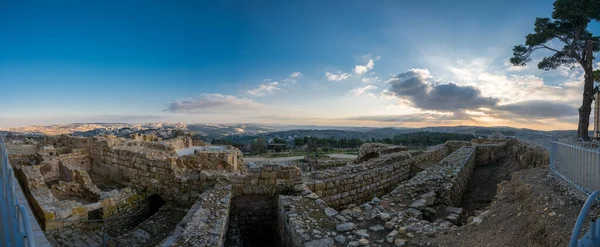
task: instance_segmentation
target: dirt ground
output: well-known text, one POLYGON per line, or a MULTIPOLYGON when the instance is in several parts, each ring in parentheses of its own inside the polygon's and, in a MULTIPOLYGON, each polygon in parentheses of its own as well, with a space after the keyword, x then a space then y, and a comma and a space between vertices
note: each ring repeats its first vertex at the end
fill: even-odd
POLYGON ((497 184, 505 180, 509 180, 511 178, 511 174, 519 169, 519 164, 512 159, 504 159, 499 162, 487 165, 477 166, 473 173, 467 189, 463 198, 463 203, 462 208, 468 215, 472 215, 477 210, 484 210, 493 201, 497 191, 497 184))
POLYGON ((13 144, 9 142, 6 143, 6 147, 7 149, 9 154, 14 155, 23 155, 34 154, 36 150, 36 148, 34 145, 18 144, 13 144))
MULTIPOLYGON (((541 167, 513 172, 511 181, 505 181, 499 184, 495 201, 489 206, 489 212, 480 225, 471 224, 460 228, 453 232, 439 235, 429 241, 430 246, 538 246, 567 246, 572 229, 583 203, 582 201, 570 197, 563 187, 558 184, 556 179, 548 175, 548 167, 541 167)), ((490 188, 495 180, 506 175, 514 164, 508 163, 503 167, 487 167, 474 173, 473 181, 482 185, 467 192, 466 199, 472 202, 466 202, 465 209, 473 211, 480 208, 490 199, 490 188)), ((598 215, 599 209, 594 207, 592 215, 598 215)))

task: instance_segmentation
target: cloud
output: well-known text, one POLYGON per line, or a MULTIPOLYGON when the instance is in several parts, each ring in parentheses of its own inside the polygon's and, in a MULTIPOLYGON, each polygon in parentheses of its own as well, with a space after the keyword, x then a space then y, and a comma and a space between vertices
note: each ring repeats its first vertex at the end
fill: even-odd
MULTIPOLYGON (((561 67, 553 72, 544 72, 566 77, 567 80, 561 84, 555 85, 548 85, 542 77, 531 75, 506 75, 506 67, 501 67, 497 70, 491 69, 491 63, 488 59, 480 58, 470 62, 458 61, 456 66, 449 69, 453 74, 457 84, 463 86, 473 86, 480 90, 483 96, 495 98, 500 100, 499 104, 508 104, 523 101, 523 99, 532 100, 551 100, 563 102, 564 101, 573 105, 579 105, 581 98, 581 89, 583 86, 583 80, 581 76, 581 70, 571 70, 566 67, 561 67)), ((529 68, 526 72, 533 72, 529 68)), ((507 66, 511 64, 504 64, 507 66)))
POLYGON ((294 72, 290 74, 290 77, 293 78, 297 78, 302 76, 304 75, 300 72, 294 72))
POLYGON ((345 118, 343 119, 347 120, 368 121, 392 123, 394 122, 403 123, 421 123, 425 122, 430 123, 440 123, 444 121, 473 121, 470 115, 465 113, 466 112, 458 111, 453 113, 439 113, 425 112, 409 114, 391 115, 374 115, 356 116, 345 118))
POLYGON ((506 61, 504 64, 506 68, 507 71, 512 72, 518 72, 526 70, 530 68, 529 66, 515 66, 510 63, 511 62, 506 61))
POLYGON ((377 81, 378 81, 379 77, 375 76, 376 77, 365 77, 361 78, 361 81, 365 83, 371 83, 377 81))
POLYGON ((453 83, 441 84, 432 82, 429 70, 417 69, 411 69, 394 77, 386 82, 391 86, 386 93, 408 101, 414 106, 421 109, 426 110, 453 112, 461 110, 473 109, 477 109, 481 107, 491 107, 496 105, 499 100, 494 98, 482 96, 480 90, 471 86, 460 86, 453 83))
POLYGON ((528 101, 524 101, 505 105, 500 105, 495 108, 496 111, 500 111, 500 113, 495 113, 502 117, 525 118, 556 118, 573 116, 578 115, 577 108, 563 102, 558 102, 547 100, 532 100, 528 101))
POLYGON ((247 94, 254 96, 262 96, 268 94, 273 93, 276 91, 282 90, 277 86, 280 84, 276 81, 273 82, 271 82, 264 84, 260 84, 257 88, 246 91, 247 94))
POLYGON ((373 68, 374 66, 374 61, 373 59, 369 59, 367 64, 365 65, 356 65, 354 69, 354 73, 361 75, 365 73, 369 70, 373 68))
POLYGON ((350 77, 352 75, 348 73, 343 73, 340 71, 339 71, 335 74, 327 71, 326 70, 325 75, 328 81, 339 81, 344 80, 350 77))
POLYGON ((374 97, 374 94, 370 93, 367 92, 371 90, 377 89, 377 87, 373 85, 368 85, 364 87, 360 87, 349 91, 352 93, 356 96, 359 96, 365 94, 369 96, 374 97))
POLYGON ((259 110, 267 108, 267 107, 261 104, 257 103, 250 99, 244 98, 239 98, 231 95, 213 94, 203 94, 196 98, 181 99, 169 104, 165 111, 176 113, 186 113, 190 114, 201 113, 218 113, 241 112, 245 112, 251 110, 259 110))

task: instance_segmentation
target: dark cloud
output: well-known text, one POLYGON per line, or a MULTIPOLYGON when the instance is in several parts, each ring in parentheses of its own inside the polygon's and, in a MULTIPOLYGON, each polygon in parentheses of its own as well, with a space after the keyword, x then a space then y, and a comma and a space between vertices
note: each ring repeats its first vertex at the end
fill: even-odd
POLYGON ((460 86, 453 83, 443 84, 435 84, 429 81, 427 72, 422 70, 413 69, 393 77, 388 83, 390 87, 388 94, 393 95, 400 98, 409 100, 413 106, 421 109, 428 110, 451 112, 472 109, 476 109, 482 107, 492 107, 496 105, 499 100, 491 97, 483 97, 480 90, 474 87, 468 86, 460 86))
POLYGON ((511 117, 536 118, 540 119, 549 118, 559 118, 572 116, 576 116, 578 113, 577 108, 565 103, 546 100, 532 100, 528 101, 524 101, 506 105, 497 106, 491 114, 495 114, 501 117, 511 117))
POLYGON ((230 95, 212 94, 204 94, 199 97, 195 98, 183 99, 170 103, 165 111, 176 113, 188 113, 192 114, 197 113, 216 113, 239 112, 243 112, 256 110, 260 110, 266 108, 265 106, 255 102, 253 100, 244 98, 239 98, 230 95))

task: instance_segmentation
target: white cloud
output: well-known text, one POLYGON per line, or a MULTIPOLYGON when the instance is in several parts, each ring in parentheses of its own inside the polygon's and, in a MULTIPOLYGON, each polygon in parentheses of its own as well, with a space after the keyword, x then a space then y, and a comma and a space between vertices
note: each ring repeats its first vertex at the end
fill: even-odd
POLYGON ((361 81, 365 83, 371 83, 377 81, 378 81, 379 78, 376 76, 374 77, 365 77, 361 78, 361 81))
POLYGON ((374 65, 374 61, 373 59, 369 59, 368 63, 365 65, 356 65, 354 69, 354 73, 361 75, 365 73, 369 70, 373 69, 374 65))
POLYGON ((504 64, 506 68, 507 71, 512 72, 518 72, 523 71, 530 68, 529 66, 515 66, 510 63, 511 62, 506 61, 504 64))
POLYGON ((274 91, 282 90, 278 87, 279 83, 276 81, 272 82, 271 82, 264 84, 260 84, 257 88, 246 91, 247 94, 254 96, 262 96, 268 94, 276 92, 274 91))
POLYGON ((250 99, 244 98, 240 98, 231 95, 213 94, 202 94, 198 97, 181 99, 169 104, 165 111, 176 113, 201 114, 202 113, 217 113, 240 112, 245 112, 251 110, 258 110, 265 109, 268 107, 258 103, 257 103, 250 99))
POLYGON ((374 94, 367 92, 371 90, 377 89, 377 87, 373 85, 368 85, 364 87, 361 87, 354 89, 349 92, 353 93, 355 96, 359 96, 365 94, 371 97, 374 97, 374 94))
POLYGON ((339 81, 344 80, 350 77, 352 75, 348 73, 343 73, 340 71, 339 71, 336 73, 335 74, 327 71, 326 70, 325 75, 328 81, 339 81))
POLYGON ((575 63, 572 63, 574 64, 560 66, 556 69, 560 75, 570 80, 577 80, 581 78, 583 80, 584 73, 579 64, 575 63))
POLYGON ((581 83, 576 77, 580 76, 576 70, 572 71, 567 68, 559 68, 559 72, 568 79, 562 84, 554 86, 545 84, 544 79, 540 77, 532 75, 504 75, 505 70, 499 71, 494 71, 489 69, 489 61, 485 59, 481 58, 469 62, 459 61, 458 65, 449 69, 454 76, 456 84, 477 87, 482 93, 482 95, 499 99, 501 104, 506 104, 518 102, 525 100, 550 100, 562 102, 575 105, 582 99, 578 96, 580 93, 581 83))
POLYGON ((293 78, 297 78, 302 76, 304 75, 300 72, 294 72, 290 74, 290 77, 293 78))

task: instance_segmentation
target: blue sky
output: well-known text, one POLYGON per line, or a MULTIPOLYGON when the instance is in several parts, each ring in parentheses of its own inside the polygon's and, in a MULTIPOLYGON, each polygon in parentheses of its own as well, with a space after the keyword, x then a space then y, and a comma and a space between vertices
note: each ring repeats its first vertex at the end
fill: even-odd
MULTIPOLYGON (((512 68, 506 64, 513 46, 524 42, 524 36, 532 31, 535 17, 549 17, 552 11, 552 1, 431 1, 55 1, 0 1, 0 105, 6 106, 0 115, 0 127, 23 125, 97 121, 120 122, 178 121, 187 122, 234 122, 392 126, 452 125, 459 124, 529 126, 544 129, 576 126, 573 109, 579 102, 579 71, 564 69, 548 72, 537 70, 535 64, 524 69, 512 68), (492 112, 483 105, 458 106, 460 110, 452 110, 416 103, 414 95, 399 96, 402 92, 391 90, 404 85, 397 75, 420 79, 425 89, 421 98, 430 97, 434 100, 449 96, 471 102, 480 102, 477 97, 492 98, 499 107, 492 112), (514 104, 547 112, 528 122, 522 109, 516 109, 514 104), (554 109, 563 109, 567 114, 550 109, 540 100, 561 101, 554 109), (454 91, 443 91, 451 88, 438 85, 457 85, 454 91), (466 90, 477 95, 463 95, 466 90)), ((596 35, 600 33, 598 22, 589 27, 596 35)))

